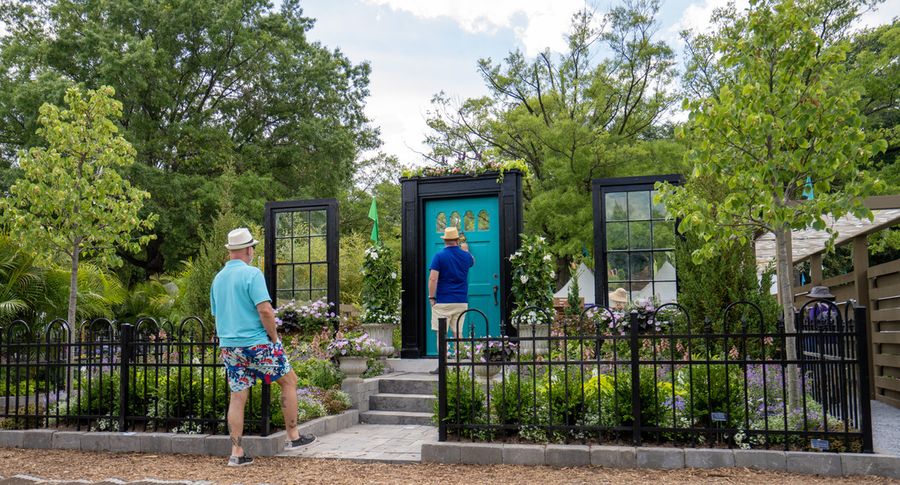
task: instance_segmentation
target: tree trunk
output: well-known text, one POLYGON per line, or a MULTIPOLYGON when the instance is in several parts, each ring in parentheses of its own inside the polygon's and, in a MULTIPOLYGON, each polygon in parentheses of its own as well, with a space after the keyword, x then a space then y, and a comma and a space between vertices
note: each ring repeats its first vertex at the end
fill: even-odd
MULTIPOLYGON (((776 242, 776 266, 778 291, 783 311, 785 331, 790 334, 796 332, 794 317, 794 311, 792 285, 792 252, 790 248, 791 228, 785 224, 780 230, 774 231, 776 242)), ((796 363, 787 365, 786 381, 788 408, 794 408, 799 404, 801 392, 799 381, 799 370, 796 363)), ((797 353, 796 338, 792 336, 786 339, 785 358, 790 361, 796 361, 797 353)))
MULTIPOLYGON (((78 282, 78 269, 80 254, 80 239, 74 246, 72 254, 72 262, 71 269, 67 319, 69 325, 68 340, 68 361, 72 362, 75 356, 75 348, 77 325, 76 318, 78 282)), ((72 390, 75 384, 74 378, 76 378, 74 366, 67 366, 67 381, 69 384, 66 389, 72 390)))

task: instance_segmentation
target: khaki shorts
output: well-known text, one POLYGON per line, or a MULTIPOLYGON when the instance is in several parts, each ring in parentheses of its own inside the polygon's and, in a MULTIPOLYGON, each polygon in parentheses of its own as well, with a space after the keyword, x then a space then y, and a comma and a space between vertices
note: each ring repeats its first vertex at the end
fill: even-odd
POLYGON ((438 319, 442 317, 447 318, 447 328, 453 331, 453 337, 460 337, 460 328, 464 328, 465 315, 461 315, 468 309, 468 303, 436 303, 432 308, 431 328, 435 331, 439 331, 439 326, 438 319))

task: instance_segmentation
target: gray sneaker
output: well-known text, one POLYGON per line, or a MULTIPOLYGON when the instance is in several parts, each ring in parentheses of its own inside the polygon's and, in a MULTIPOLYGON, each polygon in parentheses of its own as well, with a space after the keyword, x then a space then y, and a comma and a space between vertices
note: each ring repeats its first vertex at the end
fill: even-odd
POLYGON ((239 457, 235 456, 230 456, 227 466, 232 467, 240 467, 249 465, 253 463, 253 459, 245 453, 244 455, 239 457))
POLYGON ((285 443, 285 450, 289 450, 296 449, 314 442, 316 439, 316 435, 301 435, 295 440, 290 440, 285 443))

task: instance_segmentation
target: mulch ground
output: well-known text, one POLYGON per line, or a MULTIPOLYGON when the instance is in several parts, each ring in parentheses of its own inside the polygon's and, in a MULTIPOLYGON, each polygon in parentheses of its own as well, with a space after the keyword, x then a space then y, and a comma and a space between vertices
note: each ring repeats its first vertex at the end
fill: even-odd
POLYGON ((149 478, 164 480, 203 480, 229 484, 308 484, 405 483, 421 485, 428 484, 559 484, 650 484, 654 485, 684 483, 758 483, 877 484, 900 483, 900 481, 877 477, 853 477, 847 478, 808 476, 756 471, 740 468, 708 470, 685 469, 668 471, 646 470, 625 470, 598 468, 559 468, 500 465, 486 466, 421 464, 401 465, 358 463, 344 461, 273 457, 256 459, 255 464, 241 468, 227 468, 223 458, 205 456, 98 453, 58 450, 0 449, 0 476, 10 477, 21 473, 47 479, 74 480, 82 479, 95 481, 110 478, 133 480, 149 478))

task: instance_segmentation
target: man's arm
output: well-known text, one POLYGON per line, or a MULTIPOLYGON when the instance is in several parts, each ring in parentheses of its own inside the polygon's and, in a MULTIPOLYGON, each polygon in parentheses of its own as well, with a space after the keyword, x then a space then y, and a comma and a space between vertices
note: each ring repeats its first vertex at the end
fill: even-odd
POLYGON ((472 264, 474 267, 475 262, 475 258, 473 254, 470 253, 468 249, 469 249, 468 243, 464 242, 460 244, 460 249, 461 249, 469 254, 472 258, 472 264))
POLYGON ((257 304, 257 310, 264 328, 271 342, 276 343, 278 339, 277 329, 275 321, 275 313, 270 301, 265 301, 257 304))
POLYGON ((437 301, 432 297, 436 297, 436 291, 439 275, 439 271, 431 269, 430 272, 428 284, 428 290, 429 300, 432 305, 437 301))

